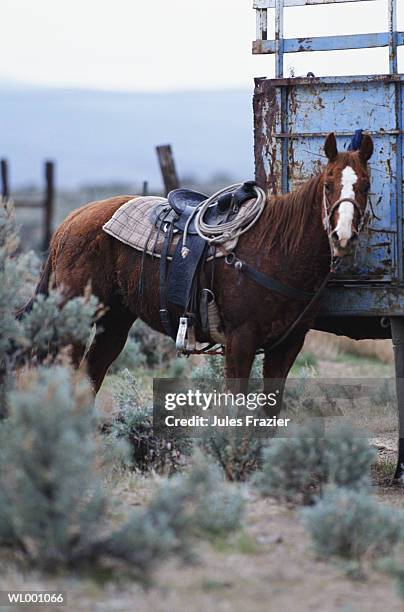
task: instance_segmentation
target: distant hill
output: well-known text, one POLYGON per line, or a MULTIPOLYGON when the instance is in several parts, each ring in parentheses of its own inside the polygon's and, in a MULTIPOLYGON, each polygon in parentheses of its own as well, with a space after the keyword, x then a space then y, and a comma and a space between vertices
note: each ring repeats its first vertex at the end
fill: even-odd
POLYGON ((251 177, 253 172, 252 116, 251 91, 209 91, 174 93, 128 93, 81 90, 36 88, 0 82, 0 156, 10 158, 13 186, 39 182, 42 159, 49 158, 57 160, 57 181, 60 186, 70 188, 85 183, 130 182, 139 183, 145 179, 153 185, 159 185, 161 181, 154 148, 158 144, 172 143, 179 172, 183 176, 193 176, 202 181, 215 174, 226 174, 240 180, 251 177))

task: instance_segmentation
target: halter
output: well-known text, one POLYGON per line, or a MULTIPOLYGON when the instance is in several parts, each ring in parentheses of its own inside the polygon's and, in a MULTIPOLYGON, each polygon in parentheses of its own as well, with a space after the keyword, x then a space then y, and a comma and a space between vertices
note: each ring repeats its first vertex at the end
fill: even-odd
POLYGON ((325 231, 326 231, 330 247, 331 255, 331 260, 333 263, 333 250, 332 235, 334 231, 331 225, 331 220, 334 213, 342 203, 347 202, 352 204, 354 208, 358 213, 360 221, 357 229, 352 230, 357 237, 363 228, 365 221, 368 202, 368 198, 366 199, 366 203, 363 214, 356 200, 348 197, 341 198, 332 205, 331 206, 324 187, 323 194, 324 220, 323 223, 325 231))

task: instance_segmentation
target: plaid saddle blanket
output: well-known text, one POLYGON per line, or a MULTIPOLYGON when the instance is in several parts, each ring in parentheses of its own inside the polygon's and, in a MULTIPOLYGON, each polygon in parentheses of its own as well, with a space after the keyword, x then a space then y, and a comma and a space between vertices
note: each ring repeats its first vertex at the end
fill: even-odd
MULTIPOLYGON (((152 209, 159 204, 168 202, 166 198, 154 196, 139 196, 130 200, 121 206, 114 214, 108 222, 104 224, 103 230, 113 237, 130 246, 139 251, 146 252, 147 254, 159 257, 163 246, 165 235, 162 230, 158 231, 151 218, 152 209)), ((173 234, 173 238, 169 252, 169 258, 172 258, 177 244, 182 234, 178 232, 173 234)), ((231 251, 236 247, 237 239, 234 239, 223 244, 225 251, 231 251)), ((218 249, 210 255, 216 257, 222 257, 226 254, 218 249)))

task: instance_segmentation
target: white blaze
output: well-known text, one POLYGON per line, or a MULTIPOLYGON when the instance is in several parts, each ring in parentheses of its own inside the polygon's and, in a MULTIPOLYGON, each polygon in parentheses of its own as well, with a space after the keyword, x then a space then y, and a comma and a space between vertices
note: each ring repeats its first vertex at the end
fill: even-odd
MULTIPOLYGON (((350 202, 342 202, 338 208, 338 221, 335 228, 341 248, 345 248, 352 235, 352 225, 354 214, 354 205, 350 202)), ((346 166, 342 172, 341 191, 340 199, 349 198, 354 199, 355 197, 353 187, 357 180, 357 176, 354 170, 350 166, 346 166)))

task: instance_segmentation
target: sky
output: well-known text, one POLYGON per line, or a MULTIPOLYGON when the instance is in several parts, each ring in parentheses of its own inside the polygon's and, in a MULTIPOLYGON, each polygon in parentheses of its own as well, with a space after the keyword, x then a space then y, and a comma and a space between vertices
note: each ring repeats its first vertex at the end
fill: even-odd
MULTIPOLYGON (((255 13, 249 0, 0 0, 0 81, 19 82, 43 86, 86 88, 125 91, 160 91, 251 88, 253 76, 274 76, 274 62, 272 56, 251 56, 251 42, 255 37, 255 13)), ((385 31, 387 27, 387 0, 375 0, 355 3, 285 9, 285 37, 385 31)), ((383 73, 388 68, 387 49, 294 54, 286 57, 285 74, 305 75, 310 70, 317 75, 383 73)), ((404 0, 399 0, 398 29, 404 30, 404 0)), ((400 48, 400 70, 404 72, 404 53, 400 48)), ((274 13, 270 11, 269 20, 273 27, 274 13)))

